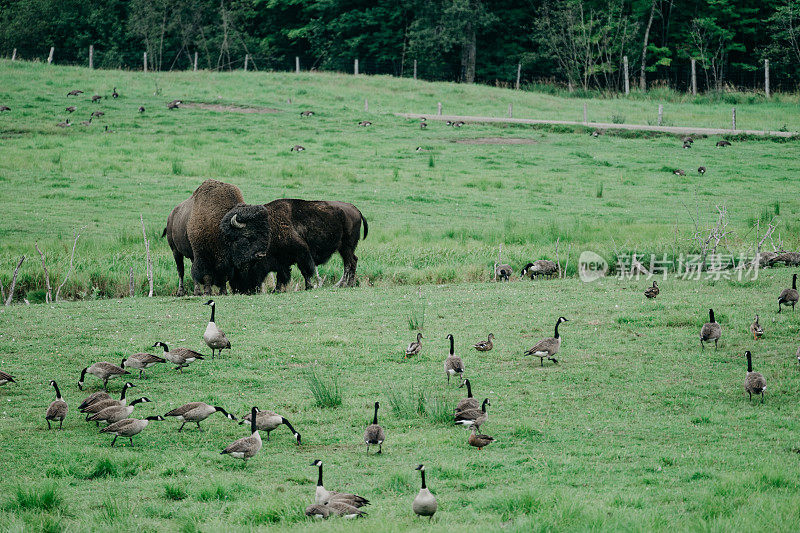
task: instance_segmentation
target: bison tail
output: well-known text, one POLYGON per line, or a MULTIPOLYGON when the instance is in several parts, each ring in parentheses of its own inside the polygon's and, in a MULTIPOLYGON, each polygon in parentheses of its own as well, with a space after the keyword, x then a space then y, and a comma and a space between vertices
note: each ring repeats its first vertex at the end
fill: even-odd
POLYGON ((363 223, 364 227, 364 232, 363 239, 367 239, 366 238, 368 234, 368 224, 366 218, 361 213, 361 219, 363 223))
POLYGON ((161 238, 165 237, 167 233, 167 228, 165 227, 161 235, 161 238))

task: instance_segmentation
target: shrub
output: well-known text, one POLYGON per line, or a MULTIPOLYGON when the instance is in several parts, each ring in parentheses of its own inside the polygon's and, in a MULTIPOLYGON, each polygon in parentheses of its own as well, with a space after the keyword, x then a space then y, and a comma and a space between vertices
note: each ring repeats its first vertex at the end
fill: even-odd
POLYGON ((315 406, 326 408, 334 408, 342 405, 342 400, 341 391, 336 378, 326 381, 317 374, 316 371, 312 371, 307 378, 309 388, 316 401, 315 406))

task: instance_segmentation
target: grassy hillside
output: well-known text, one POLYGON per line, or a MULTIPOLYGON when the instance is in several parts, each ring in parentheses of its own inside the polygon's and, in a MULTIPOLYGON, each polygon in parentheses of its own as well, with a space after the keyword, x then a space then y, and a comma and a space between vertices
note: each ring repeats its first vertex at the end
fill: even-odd
MULTIPOLYGON (((5 529, 89 530, 112 529, 212 531, 273 526, 311 531, 399 531, 420 525, 410 508, 418 487, 417 463, 427 464, 428 482, 441 507, 429 529, 435 531, 497 529, 501 524, 509 531, 594 530, 797 530, 800 525, 800 483, 796 348, 800 324, 798 313, 775 314, 776 294, 787 284, 787 269, 767 273, 753 283, 664 281, 659 299, 645 302, 641 290, 650 283, 606 280, 584 285, 574 280, 531 283, 449 285, 424 289, 421 303, 412 287, 386 287, 219 299, 218 320, 234 345, 224 358, 193 365, 182 374, 166 367, 152 369, 148 380, 135 379, 129 397, 148 396, 154 402, 137 407, 137 415, 162 414, 186 401, 199 400, 222 406, 240 416, 253 405, 281 412, 303 434, 300 449, 283 427, 246 466, 218 451, 249 431, 217 414, 205 421, 201 432, 189 426, 179 435, 177 421, 155 422, 129 445, 110 448, 110 439, 82 420, 74 407, 100 384, 90 376, 82 394, 75 385, 81 368, 97 359, 118 362, 126 354, 147 349, 156 339, 200 349, 208 310, 199 298, 127 299, 4 308, 0 368, 15 375, 20 383, 0 387, 0 465, 0 521, 5 529), (453 333, 477 398, 490 397, 489 421, 481 430, 499 440, 481 452, 466 445, 468 432, 436 414, 450 409, 466 390, 448 386, 441 366, 447 352, 446 333, 453 333), (317 471, 308 464, 317 457, 325 462, 325 487, 355 492, 370 499, 369 517, 357 523, 332 520, 316 525, 301 513, 312 500, 317 471), (564 339, 558 366, 523 358, 520 353, 551 332, 557 316, 571 319, 560 328, 564 339), (54 395, 46 380, 57 379, 72 410, 63 431, 47 431, 43 413, 54 395), (305 380, 312 370, 325 381, 338 380, 343 405, 335 409, 316 407, 305 380), (756 368, 767 377, 766 403, 749 403, 742 388, 745 372, 744 348, 753 350, 756 368), (375 400, 381 401, 380 421, 388 434, 382 455, 366 455, 361 439, 375 400), (415 335, 406 325, 413 309, 425 307, 423 354, 405 361, 401 350, 415 335), (712 305, 724 330, 719 350, 700 350, 697 334, 712 305), (494 351, 480 355, 468 346, 491 332, 497 336, 494 351), (764 339, 755 344, 746 329, 757 311, 766 330, 764 339), (427 396, 426 415, 415 413, 419 392, 427 396)), ((119 392, 122 382, 112 380, 111 390, 119 392)))
MULTIPOLYGON (((85 226, 76 251, 75 271, 63 290, 68 297, 88 298, 128 294, 128 270, 134 266, 139 293, 145 289, 144 252, 138 215, 143 215, 153 247, 156 294, 172 294, 178 285, 167 243, 159 237, 169 211, 209 176, 237 184, 252 204, 280 197, 333 198, 355 202, 370 222, 370 237, 358 247, 360 281, 377 285, 486 280, 501 243, 505 259, 518 267, 533 258, 553 258, 556 238, 576 250, 592 249, 613 262, 612 236, 619 249, 675 255, 693 248, 687 239, 693 228, 686 209, 699 210, 710 220, 716 204, 726 204, 736 233, 730 240, 735 252, 752 246, 754 220, 781 214, 781 235, 786 247, 798 247, 796 176, 800 166, 800 144, 757 140, 738 142, 730 149, 716 149, 714 138, 700 139, 687 151, 675 137, 629 138, 607 135, 596 138, 544 129, 470 124, 459 130, 435 123, 423 132, 416 122, 393 117, 394 112, 434 111, 441 100, 446 112, 502 116, 512 101, 516 116, 580 120, 582 100, 484 87, 317 73, 150 73, 102 71, 0 61, 0 102, 13 108, 0 116, 0 179, 4 193, 0 199, 0 278, 7 287, 15 263, 23 253, 29 258, 21 270, 18 294, 34 302, 43 300, 43 273, 33 245, 36 241, 47 255, 55 286, 66 274, 74 229, 85 226), (237 113, 195 108, 167 111, 165 103, 175 98, 224 106, 252 106, 277 110, 273 113, 237 113), (56 128, 71 103, 80 108, 70 118, 77 124, 96 109, 107 113, 90 127, 56 128), (115 85, 122 97, 90 104, 90 94, 109 96, 115 85), (499 144, 463 144, 458 141, 500 137, 499 144), (86 91, 80 98, 65 96, 74 87, 86 91), (315 117, 300 119, 300 110, 316 110, 315 117), (363 118, 375 122, 369 129, 355 126, 363 118), (308 149, 299 154, 288 151, 296 143, 308 149), (672 175, 674 167, 687 170, 686 178, 672 175), (710 171, 698 177, 695 169, 702 164, 710 171), (511 137, 530 144, 504 144, 511 137)), ((737 105, 739 127, 800 129, 793 99, 737 105)), ((668 123, 725 127, 729 121, 729 104, 667 103, 664 112, 668 123)), ((591 100, 589 118, 607 121, 622 115, 629 124, 653 121, 658 100, 591 100)), ((330 284, 341 276, 337 257, 320 270, 330 284)))

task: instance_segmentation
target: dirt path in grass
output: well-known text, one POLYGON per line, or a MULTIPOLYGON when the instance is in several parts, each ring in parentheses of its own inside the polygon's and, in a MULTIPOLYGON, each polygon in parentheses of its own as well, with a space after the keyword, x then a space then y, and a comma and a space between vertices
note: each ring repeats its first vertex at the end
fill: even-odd
POLYGON ((648 131, 686 135, 696 134, 703 135, 737 135, 741 134, 780 137, 792 137, 800 134, 793 132, 758 130, 726 129, 674 126, 660 126, 604 123, 590 122, 586 123, 574 121, 542 120, 535 119, 445 115, 406 113, 395 113, 396 116, 407 118, 417 119, 425 117, 429 121, 460 121, 478 123, 497 123, 543 125, 585 126, 600 129, 648 131))

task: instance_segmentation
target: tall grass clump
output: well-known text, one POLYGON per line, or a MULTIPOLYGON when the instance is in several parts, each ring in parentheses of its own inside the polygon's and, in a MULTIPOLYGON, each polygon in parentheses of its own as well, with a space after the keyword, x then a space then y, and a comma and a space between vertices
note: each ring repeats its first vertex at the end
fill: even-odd
POLYGON ((164 493, 165 497, 169 500, 178 501, 185 499, 188 495, 185 489, 179 486, 171 484, 166 484, 164 487, 164 493))
POLYGON ((435 166, 435 158, 433 154, 432 154, 429 156, 428 165, 430 168, 434 168, 435 166))
POLYGON ((409 329, 413 331, 420 331, 424 328, 425 318, 425 301, 422 295, 421 289, 418 290, 416 301, 413 304, 412 310, 408 320, 409 329))
POLYGON ((28 488, 20 486, 14 489, 7 507, 13 510, 48 511, 54 510, 63 506, 64 502, 59 493, 57 486, 53 485, 35 488, 28 488))
POLYGON ((596 197, 598 198, 602 198, 603 196, 603 189, 604 187, 603 182, 599 182, 596 187, 596 197))
POLYGON ((412 418, 424 414, 426 401, 424 392, 421 390, 415 390, 413 384, 407 391, 389 386, 387 392, 390 407, 395 415, 401 418, 412 418))
POLYGON ((316 371, 312 371, 307 378, 308 385, 311 392, 315 399, 315 406, 326 408, 335 408, 342 405, 342 397, 337 378, 333 378, 328 382, 318 375, 316 371))
POLYGON ((180 161, 176 160, 172 160, 172 171, 173 175, 182 175, 183 173, 183 165, 180 161))
POLYGON ((433 396, 425 400, 425 411, 428 418, 433 422, 439 424, 452 424, 454 415, 455 403, 448 401, 443 395, 441 398, 433 396))

